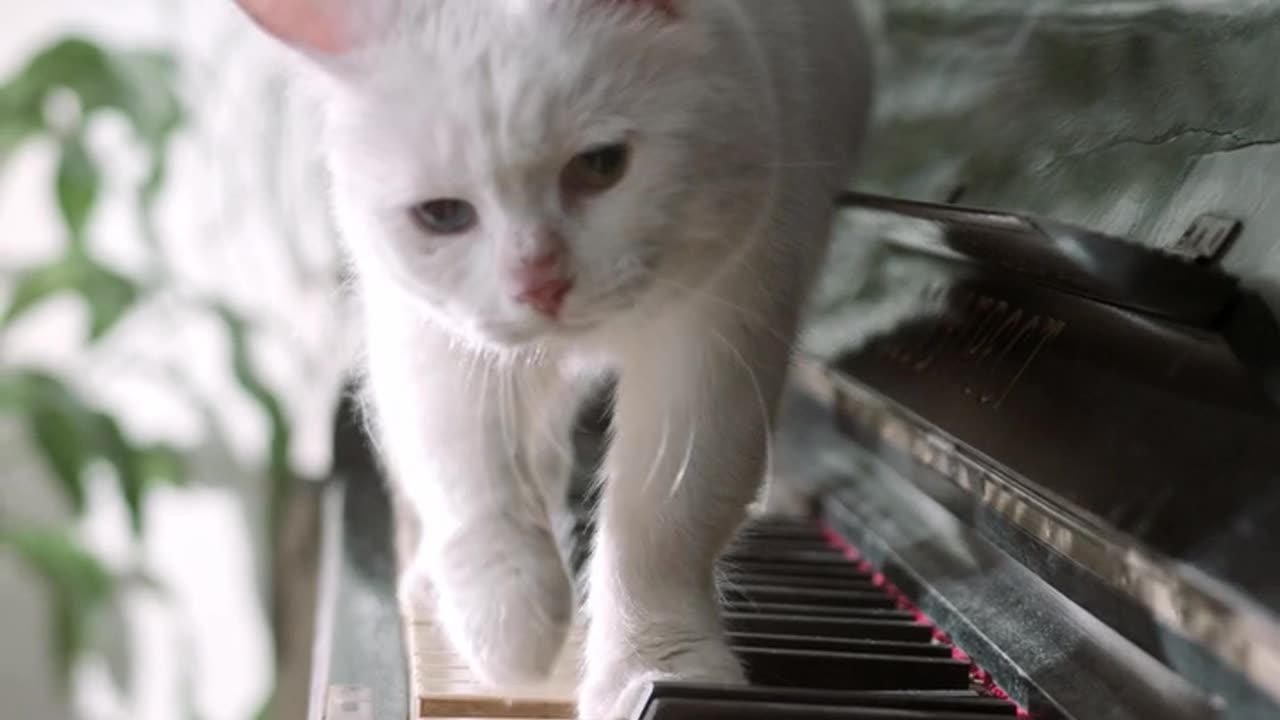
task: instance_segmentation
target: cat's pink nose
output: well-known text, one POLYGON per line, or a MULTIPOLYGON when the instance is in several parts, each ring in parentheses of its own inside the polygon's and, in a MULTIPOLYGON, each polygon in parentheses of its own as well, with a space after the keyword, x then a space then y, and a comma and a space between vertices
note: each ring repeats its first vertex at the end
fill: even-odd
POLYGON ((540 313, 552 318, 557 317, 567 295, 571 291, 573 284, 571 280, 563 279, 552 279, 537 284, 525 290, 518 295, 517 299, 540 313))

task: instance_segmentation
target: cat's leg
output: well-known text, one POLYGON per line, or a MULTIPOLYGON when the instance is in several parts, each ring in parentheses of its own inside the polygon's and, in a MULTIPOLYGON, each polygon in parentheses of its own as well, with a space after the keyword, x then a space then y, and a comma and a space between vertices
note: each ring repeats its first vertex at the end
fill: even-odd
POLYGON ((586 393, 592 386, 590 379, 561 377, 554 368, 548 367, 538 372, 538 382, 512 389, 521 423, 521 451, 539 485, 549 517, 549 525, 556 539, 564 564, 569 566, 574 548, 576 520, 568 504, 570 484, 575 461, 574 446, 574 429, 586 393))
POLYGON ((766 463, 769 428, 789 358, 788 344, 775 328, 786 327, 785 318, 770 329, 755 328, 703 314, 691 313, 666 324, 626 349, 621 363, 614 420, 616 435, 606 461, 601 523, 591 568, 588 602, 590 621, 578 716, 595 720, 627 718, 647 682, 664 677, 729 682, 742 681, 742 670, 726 644, 719 611, 713 564, 745 518, 748 504, 757 496, 766 463))
POLYGON ((564 399, 567 391, 553 367, 500 363, 469 354, 419 328, 410 347, 381 347, 371 341, 369 389, 373 396, 382 453, 419 520, 417 553, 402 578, 402 595, 430 605, 449 639, 478 675, 491 682, 520 682, 543 676, 561 650, 574 610, 573 591, 552 524, 557 502, 562 503, 569 461, 564 458, 571 413, 564 399))

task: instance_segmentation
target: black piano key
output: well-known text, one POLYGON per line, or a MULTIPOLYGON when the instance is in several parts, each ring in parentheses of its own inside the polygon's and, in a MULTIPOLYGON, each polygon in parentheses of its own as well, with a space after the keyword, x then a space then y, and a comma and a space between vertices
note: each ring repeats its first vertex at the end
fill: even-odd
POLYGON ((771 557, 782 556, 795 556, 800 553, 811 554, 824 558, 829 557, 837 559, 844 563, 849 563, 848 559, 839 551, 824 544, 815 544, 810 542, 782 541, 747 541, 735 543, 727 547, 724 553, 724 557, 746 559, 754 558, 763 560, 771 557))
POLYGON ((776 615, 753 613, 724 613, 724 619, 728 632, 748 632, 784 635, 801 635, 851 639, 884 640, 910 642, 927 642, 932 639, 932 632, 929 627, 912 622, 897 620, 874 620, 776 615))
POLYGON ((895 655, 874 655, 748 647, 738 647, 733 651, 743 663, 750 683, 759 685, 816 689, 883 690, 901 689, 960 690, 968 688, 970 680, 970 667, 968 663, 950 658, 932 658, 895 655))
POLYGON ((825 562, 814 564, 782 561, 778 562, 759 559, 740 558, 732 560, 721 559, 721 571, 729 575, 749 573, 812 577, 817 576, 843 578, 855 578, 871 580, 870 576, 848 560, 840 562, 825 562))
POLYGON ((773 547, 797 549, 811 549, 820 550, 835 549, 825 538, 799 535, 765 535, 748 534, 738 536, 727 546, 732 550, 755 547, 773 547))
POLYGON ((984 716, 962 713, 891 709, 885 708, 853 708, 724 700, 705 700, 655 699, 645 710, 641 720, 983 720, 984 716))
POLYGON ((744 599, 755 602, 766 603, 808 605, 823 605, 850 608, 870 608, 893 609, 897 607, 893 598, 881 591, 849 591, 749 584, 737 583, 722 589, 728 599, 744 599))
POLYGON ((743 646, 764 647, 768 648, 868 654, 873 655, 894 655, 948 658, 952 657, 952 650, 945 645, 929 642, 903 642, 868 640, 853 640, 823 637, 777 635, 758 633, 729 633, 728 640, 731 647, 743 646))
POLYGON ((1016 708, 1009 702, 994 698, 980 696, 970 690, 956 691, 857 691, 837 690, 831 691, 790 688, 748 686, 730 686, 703 683, 657 682, 649 688, 645 701, 639 705, 642 710, 647 702, 657 699, 701 701, 712 700, 860 708, 883 708, 921 711, 963 713, 965 717, 982 718, 1016 717, 1016 708))
POLYGON ((725 620, 731 648, 742 660, 752 687, 731 688, 681 683, 658 683, 634 720, 974 720, 1016 716, 1016 708, 1006 701, 979 696, 970 689, 970 664, 953 659, 951 647, 933 642, 931 627, 915 622, 912 612, 898 610, 895 601, 840 550, 831 546, 819 528, 811 522, 783 521, 748 525, 718 565, 724 578, 725 620))
POLYGON ((807 525, 769 527, 749 526, 740 532, 736 539, 740 540, 783 540, 806 541, 824 544, 828 542, 825 534, 815 526, 806 524, 807 525))
POLYGON ((871 579, 852 576, 848 577, 815 575, 809 576, 799 575, 787 576, 768 573, 730 572, 725 575, 734 584, 740 584, 838 590, 858 592, 883 592, 871 579))
POLYGON ((916 618, 908 611, 879 608, 866 608, 814 605, 801 605, 766 603, 758 603, 748 600, 724 602, 721 607, 725 612, 738 613, 751 613, 780 616, 805 617, 822 617, 875 620, 912 621, 916 618))
POLYGON ((769 518, 753 518, 743 526, 744 530, 768 531, 775 530, 781 531, 796 530, 819 530, 820 528, 815 519, 811 518, 769 518))
POLYGON ((731 542, 730 547, 751 546, 772 546, 821 549, 834 549, 828 539, 820 534, 812 533, 784 533, 772 534, 747 532, 739 535, 731 542))
POLYGON ((841 551, 835 549, 812 548, 798 549, 775 547, 765 548, 753 548, 748 551, 740 552, 733 548, 722 557, 724 561, 731 564, 737 562, 766 562, 823 567, 831 565, 844 567, 852 565, 850 561, 841 551))
POLYGON ((840 552, 830 547, 817 546, 807 543, 753 543, 731 545, 723 552, 723 557, 730 562, 745 561, 769 562, 773 561, 790 562, 805 562, 810 565, 817 564, 824 567, 829 564, 851 565, 851 561, 840 552))

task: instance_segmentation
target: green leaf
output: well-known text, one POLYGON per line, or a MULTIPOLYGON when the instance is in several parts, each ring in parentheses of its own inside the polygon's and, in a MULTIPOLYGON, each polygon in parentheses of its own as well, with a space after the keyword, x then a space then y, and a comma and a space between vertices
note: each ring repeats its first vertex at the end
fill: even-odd
POLYGON ((43 120, 38 113, 26 112, 19 108, 11 108, 4 101, 4 97, 0 94, 0 164, 19 146, 44 130, 43 120))
POLYGON ((38 371, 17 371, 0 378, 0 411, 25 417, 28 430, 48 469, 57 481, 72 508, 79 514, 85 506, 84 471, 94 457, 95 437, 91 412, 81 404, 61 382, 49 375, 38 371))
POLYGON ((52 264, 24 271, 18 275, 10 302, 0 322, 0 328, 8 327, 19 318, 46 300, 62 292, 71 291, 76 288, 78 280, 78 268, 76 262, 66 261, 58 261, 52 264))
POLYGON ((0 412, 11 413, 22 407, 26 396, 23 386, 18 376, 10 376, 0 375, 0 412))
POLYGON ((63 140, 56 180, 57 203, 70 239, 74 246, 83 248, 86 225, 99 193, 100 180, 98 169, 84 147, 80 137, 74 136, 63 140))
POLYGON ((8 547, 26 567, 43 581, 49 593, 54 612, 55 658, 60 679, 65 683, 69 681, 74 662, 85 649, 90 639, 94 620, 115 592, 116 582, 97 560, 66 534, 47 530, 23 529, 0 529, 0 547, 8 547))
POLYGON ((137 534, 141 534, 143 527, 143 497, 147 484, 147 479, 143 470, 140 452, 130 445, 116 420, 106 413, 97 412, 92 415, 99 444, 103 457, 111 464, 128 510, 132 529, 137 534))
POLYGON ((156 153, 148 175, 138 190, 136 201, 140 219, 141 239, 151 252, 157 262, 163 264, 165 250, 160 242, 154 218, 154 208, 167 176, 167 162, 163 153, 156 153))
POLYGON ((111 464, 130 515, 131 525, 135 533, 140 535, 144 528, 144 495, 150 487, 161 482, 177 485, 185 484, 184 466, 178 453, 171 448, 159 445, 144 449, 132 445, 125 436, 115 419, 104 413, 95 413, 94 417, 103 458, 111 464))
MULTIPOLYGON (((45 106, 51 93, 61 90, 71 92, 79 101, 80 125, 69 128, 74 136, 79 135, 87 118, 103 110, 114 110, 124 114, 137 137, 151 150, 153 167, 147 186, 158 183, 168 141, 185 119, 184 109, 176 90, 177 65, 172 54, 143 50, 110 50, 81 37, 69 36, 50 44, 33 57, 27 65, 0 87, 0 162, 22 142, 52 129, 46 125, 45 106)), ((60 169, 60 185, 64 174, 71 178, 84 177, 83 154, 65 152, 64 168, 60 169)), ((155 195, 154 187, 141 190, 143 195, 155 195)), ((59 188, 60 203, 64 194, 59 188)))
POLYGON ((79 290, 88 305, 90 313, 90 323, 89 338, 91 342, 101 338, 128 312, 137 301, 140 295, 140 288, 133 280, 101 265, 90 263, 84 273, 79 290))
POLYGON ((60 411, 48 408, 35 408, 28 414, 28 426, 35 444, 40 451, 48 469, 60 483, 61 489, 78 516, 85 508, 84 471, 93 459, 90 449, 86 444, 90 430, 85 424, 85 418, 74 413, 60 411))
POLYGON ((284 505, 295 477, 289 462, 289 449, 291 441, 291 429, 285 412, 281 403, 259 377, 252 363, 249 348, 249 330, 247 325, 232 308, 222 304, 215 304, 213 309, 222 321, 230 337, 233 373, 239 385, 247 392, 267 418, 270 430, 268 471, 271 482, 269 515, 273 533, 279 526, 284 505))
POLYGON ((277 690, 273 689, 268 697, 264 701, 262 705, 253 717, 253 720, 271 720, 276 717, 275 708, 277 696, 277 690))
POLYGON ((175 92, 177 68, 174 58, 170 54, 148 51, 112 52, 108 57, 111 68, 119 81, 122 94, 117 104, 129 117, 138 136, 154 150, 158 150, 184 120, 182 105, 175 92))
POLYGON ((73 254, 51 264, 26 271, 18 276, 11 301, 0 321, 0 329, 7 327, 46 300, 63 292, 78 293, 87 304, 90 315, 89 341, 98 340, 121 319, 138 300, 142 291, 133 280, 97 263, 86 256, 73 254))
POLYGON ((81 38, 68 37, 51 44, 30 59, 27 65, 0 90, 5 105, 11 108, 41 113, 48 93, 55 89, 63 88, 74 92, 80 99, 84 113, 88 113, 113 104, 112 100, 119 95, 119 83, 111 69, 107 56, 99 46, 81 38))
POLYGON ((72 507, 79 513, 85 505, 84 474, 91 463, 101 459, 111 466, 127 506, 134 531, 140 534, 143 528, 144 495, 148 488, 159 483, 185 484, 185 469, 177 452, 161 444, 141 449, 130 442, 114 417, 88 406, 58 379, 38 371, 19 371, 7 376, 0 376, 0 411, 25 416, 31 435, 49 470, 59 482, 72 507))
POLYGON ((173 448, 162 445, 155 445, 139 451, 139 462, 142 474, 149 485, 164 484, 182 486, 187 484, 187 469, 182 456, 173 448))
POLYGON ((155 148, 181 123, 183 116, 181 103, 175 91, 176 64, 171 54, 149 51, 112 51, 81 37, 70 36, 51 44, 32 58, 24 68, 0 88, 0 108, 27 118, 41 118, 47 94, 56 89, 68 89, 79 98, 83 115, 87 115, 109 108, 123 112, 140 138, 155 148))

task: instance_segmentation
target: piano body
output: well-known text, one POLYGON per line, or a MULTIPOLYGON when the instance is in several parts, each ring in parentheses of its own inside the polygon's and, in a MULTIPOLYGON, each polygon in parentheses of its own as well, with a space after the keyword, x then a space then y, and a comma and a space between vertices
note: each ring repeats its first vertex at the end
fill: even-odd
MULTIPOLYGON (((740 690, 677 684, 656 686, 635 719, 818 718, 969 720, 1004 717, 1086 720, 1280 719, 1280 178, 1280 94, 1264 89, 1280 39, 1280 5, 1248 2, 867 2, 883 15, 884 68, 877 133, 859 191, 844 195, 836 242, 778 425, 774 482, 784 496, 804 498, 807 518, 753 522, 726 556, 726 617, 753 684, 740 690)), ((421 717, 569 718, 573 657, 545 688, 487 689, 474 685, 434 634, 429 618, 402 618, 395 600, 388 502, 360 429, 347 408, 336 432, 337 477, 327 507, 311 705, 315 720, 398 720, 421 717)), ((590 416, 581 431, 584 468, 598 449, 601 419, 590 416)), ((591 532, 585 500, 581 534, 591 532)))

